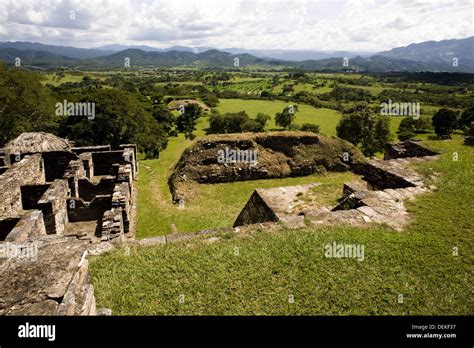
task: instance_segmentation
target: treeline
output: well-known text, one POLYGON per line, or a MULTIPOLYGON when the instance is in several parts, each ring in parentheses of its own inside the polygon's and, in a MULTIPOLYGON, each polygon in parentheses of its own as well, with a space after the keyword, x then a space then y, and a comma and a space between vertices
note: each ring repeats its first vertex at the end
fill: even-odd
POLYGON ((148 158, 156 158, 167 145, 168 137, 181 132, 191 139, 196 128, 196 121, 201 113, 200 107, 196 110, 193 106, 187 106, 177 118, 169 111, 161 95, 149 98, 140 93, 116 88, 104 88, 96 80, 85 77, 80 82, 64 84, 58 87, 49 88, 42 85, 38 74, 17 69, 7 69, 0 64, 0 146, 4 146, 10 140, 24 132, 49 132, 73 141, 78 145, 109 144, 115 147, 123 143, 136 143, 139 150, 148 158), (58 111, 58 103, 62 104, 65 100, 68 103, 87 103, 94 106, 94 115, 73 115, 58 111))
POLYGON ((444 108, 439 109, 432 117, 422 116, 418 118, 406 117, 401 121, 397 132, 399 140, 405 140, 413 138, 419 133, 424 133, 434 129, 435 134, 440 138, 449 139, 454 130, 467 131, 471 126, 474 121, 474 106, 461 112, 459 112, 444 108))
POLYGON ((474 98, 471 96, 460 96, 447 92, 442 94, 438 92, 438 93, 419 91, 410 92, 412 91, 402 90, 386 89, 379 94, 378 99, 382 102, 389 102, 387 100, 409 102, 416 102, 433 105, 440 105, 452 108, 469 108, 474 106, 474 98))

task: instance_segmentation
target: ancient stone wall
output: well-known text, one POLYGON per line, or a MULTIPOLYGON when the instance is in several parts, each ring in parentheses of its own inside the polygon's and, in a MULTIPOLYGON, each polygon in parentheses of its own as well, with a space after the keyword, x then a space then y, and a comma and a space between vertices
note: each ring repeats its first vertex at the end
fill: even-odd
POLYGON ((91 201, 95 196, 102 195, 112 194, 116 183, 116 178, 111 176, 109 177, 102 177, 100 181, 96 183, 91 182, 88 178, 81 178, 77 179, 78 192, 78 196, 86 201, 91 201))
POLYGON ((395 188, 410 187, 415 185, 408 180, 403 169, 400 173, 392 169, 387 163, 383 161, 373 160, 369 160, 368 162, 361 164, 355 166, 354 170, 357 174, 362 175, 364 179, 373 187, 377 189, 395 188))
POLYGON ((98 176, 101 175, 114 175, 113 168, 112 170, 114 164, 125 164, 123 157, 123 151, 112 151, 108 152, 92 152, 93 163, 94 167, 94 174, 98 176))
POLYGON ((403 142, 397 143, 387 143, 384 148, 384 160, 399 158, 415 157, 432 156, 437 155, 438 153, 427 148, 422 146, 418 141, 408 140, 403 142))
POLYGON ((174 202, 178 203, 181 199, 188 200, 185 189, 181 189, 187 182, 210 183, 217 183, 264 179, 279 178, 294 176, 304 176, 323 171, 345 171, 350 170, 353 164, 366 161, 364 157, 358 149, 348 142, 341 139, 328 137, 305 132, 276 132, 274 133, 250 133, 209 136, 198 141, 192 146, 184 151, 173 172, 169 178, 168 183, 174 202), (256 155, 256 160, 252 163, 248 161, 231 160, 223 163, 219 162, 219 154, 231 151, 253 151, 256 155))
POLYGON ((255 190, 234 223, 234 227, 257 223, 262 222, 274 221, 278 221, 278 217, 267 204, 261 196, 259 191, 255 190))
POLYGON ((83 199, 79 198, 68 198, 67 208, 68 216, 70 222, 87 221, 97 221, 101 220, 105 211, 111 208, 112 195, 97 195, 90 203, 86 203, 83 199))
POLYGON ((86 248, 91 245, 110 244, 101 242, 121 243, 126 232, 128 237, 135 235, 130 232, 135 223, 135 196, 134 182, 137 178, 136 146, 132 144, 121 145, 119 151, 110 151, 110 146, 83 147, 54 151, 46 143, 47 152, 12 154, 15 163, 11 165, 0 149, 1 164, 8 168, 0 178, 0 253, 11 246, 26 250, 19 242, 29 246, 39 243, 40 247, 36 260, 19 259, 14 257, 0 257, 0 269, 5 270, 0 278, 2 293, 0 304, 0 314, 77 315, 96 315, 94 289, 90 283, 87 269, 86 248))
POLYGON ((46 180, 47 182, 51 182, 57 179, 61 179, 65 175, 66 171, 69 166, 70 162, 74 160, 78 160, 78 157, 74 154, 70 152, 64 151, 57 151, 53 152, 49 152, 41 153, 44 161, 46 180))
POLYGON ((43 213, 39 210, 29 210, 24 213, 19 221, 15 225, 11 232, 6 236, 5 241, 8 242, 21 242, 26 240, 30 238, 38 237, 44 235, 46 235, 46 231, 43 217, 43 213))
POLYGON ((39 154, 24 157, 20 162, 16 163, 3 174, 0 177, 0 219, 12 218, 20 216, 23 212, 21 196, 21 185, 41 184, 45 184, 45 177, 42 158, 39 154))
POLYGON ((56 179, 44 194, 38 202, 38 208, 42 210, 44 217, 46 230, 47 234, 52 234, 63 235, 66 229, 68 222, 68 218, 66 202, 69 191, 66 181, 56 179))
POLYGON ((111 241, 117 243, 123 242, 124 231, 124 227, 122 213, 122 208, 113 208, 105 212, 103 216, 102 223, 102 228, 101 241, 111 241))
POLYGON ((33 251, 29 258, 12 257, 8 259, 0 258, 1 266, 3 270, 0 280, 0 287, 2 291, 2 301, 0 301, 0 315, 96 315, 95 299, 88 272, 87 251, 87 244, 67 238, 55 236, 44 236, 24 243, 20 245, 33 251))
MULTIPOLYGON (((401 231, 408 222, 408 214, 402 202, 407 199, 412 199, 418 194, 431 190, 433 187, 426 187, 420 174, 411 168, 411 163, 420 161, 437 159, 437 156, 431 156, 414 157, 410 155, 406 158, 401 158, 386 160, 370 160, 364 163, 357 163, 353 167, 358 174, 362 175, 365 182, 346 183, 343 188, 343 195, 338 205, 330 207, 316 207, 311 204, 303 205, 295 212, 292 205, 296 190, 303 192, 304 187, 293 186, 268 189, 256 189, 234 224, 236 226, 267 221, 278 221, 291 228, 304 226, 304 219, 315 224, 348 224, 364 226, 370 223, 382 223, 401 231)), ((424 152, 420 151, 418 153, 432 153, 428 149, 424 152)))

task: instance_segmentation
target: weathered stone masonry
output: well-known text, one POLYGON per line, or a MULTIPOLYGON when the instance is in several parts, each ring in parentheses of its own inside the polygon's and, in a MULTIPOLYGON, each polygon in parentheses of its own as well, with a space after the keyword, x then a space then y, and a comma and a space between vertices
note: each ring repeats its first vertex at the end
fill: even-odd
POLYGON ((67 141, 46 133, 24 133, 0 151, 0 264, 2 293, 0 297, 0 314, 83 315, 96 314, 94 292, 89 280, 87 261, 88 250, 104 242, 117 244, 128 238, 134 238, 135 194, 134 182, 138 179, 138 166, 136 160, 136 146, 132 144, 123 145, 113 151, 109 146, 72 147, 67 141), (19 257, 19 250, 33 251, 34 258, 19 257))
POLYGON ((388 144, 386 148, 386 157, 394 159, 380 160, 370 160, 353 164, 352 169, 355 173, 360 174, 365 182, 345 183, 340 201, 336 206, 320 207, 308 205, 297 211, 293 210, 292 202, 298 193, 303 193, 309 189, 309 185, 284 187, 267 189, 256 189, 234 223, 234 227, 272 221, 279 221, 291 228, 304 226, 304 219, 314 224, 348 224, 364 226, 370 223, 383 223, 397 230, 402 230, 407 224, 409 220, 403 201, 407 199, 413 199, 415 195, 428 191, 435 187, 426 187, 420 174, 410 168, 411 163, 420 161, 437 159, 437 153, 423 147, 417 142, 408 141, 396 144, 388 144))

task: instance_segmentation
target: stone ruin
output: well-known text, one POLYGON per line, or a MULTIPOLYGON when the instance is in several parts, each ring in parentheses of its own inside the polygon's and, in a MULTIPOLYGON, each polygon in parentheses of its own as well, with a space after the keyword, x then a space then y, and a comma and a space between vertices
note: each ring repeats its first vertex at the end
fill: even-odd
POLYGON ((186 185, 193 182, 200 183, 217 183, 302 176, 329 171, 348 171, 354 163, 364 162, 365 158, 358 148, 346 141, 335 137, 329 137, 308 132, 296 132, 285 131, 281 132, 227 134, 213 135, 202 138, 184 151, 168 181, 173 200, 176 204, 182 199, 186 201, 191 197, 187 197, 188 191, 186 185), (219 153, 229 152, 230 150, 249 151, 256 154, 256 162, 249 162, 235 160, 224 163, 219 163, 219 153))
POLYGON ((411 163, 427 160, 435 160, 439 154, 422 146, 418 142, 412 141, 407 141, 396 144, 387 144, 385 151, 385 159, 354 163, 351 170, 362 177, 363 181, 357 182, 345 183, 342 189, 342 196, 337 205, 317 207, 311 204, 304 204, 296 198, 300 195, 306 194, 319 183, 304 185, 255 190, 234 223, 234 227, 266 222, 280 222, 291 228, 305 227, 305 220, 317 225, 326 224, 337 224, 344 223, 353 225, 364 226, 370 223, 378 223, 385 224, 399 231, 403 229, 409 221, 408 214, 404 205, 403 201, 407 199, 413 200, 416 195, 434 189, 434 186, 426 187, 420 174, 411 168, 411 163))
POLYGON ((96 314, 93 288, 89 281, 86 255, 108 245, 117 244, 134 237, 136 191, 134 184, 138 177, 137 150, 135 144, 124 144, 113 150, 109 145, 100 146, 74 147, 67 141, 47 133, 24 133, 0 150, 0 262, 2 294, 0 298, 0 314, 96 314))

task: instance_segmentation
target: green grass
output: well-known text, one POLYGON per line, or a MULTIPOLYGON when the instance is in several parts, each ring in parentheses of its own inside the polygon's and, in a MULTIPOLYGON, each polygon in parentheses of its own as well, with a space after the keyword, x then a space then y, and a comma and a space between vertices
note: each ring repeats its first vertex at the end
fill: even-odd
MULTIPOLYGON (((267 129, 278 129, 274 122, 274 117, 275 113, 280 112, 287 106, 293 104, 282 101, 253 100, 233 99, 221 99, 217 109, 222 113, 244 111, 251 117, 255 117, 259 113, 264 113, 272 117, 267 124, 267 129)), ((336 135, 336 127, 340 118, 340 113, 332 109, 320 108, 318 109, 308 105, 298 104, 299 110, 296 114, 295 123, 297 124, 310 123, 318 124, 322 134, 331 135, 336 135)))
POLYGON ((255 231, 245 236, 222 235, 220 240, 212 244, 197 241, 142 248, 132 248, 129 257, 121 249, 92 260, 91 269, 98 306, 111 307, 115 315, 182 315, 186 314, 207 315, 253 314, 262 315, 468 315, 474 314, 473 278, 474 222, 474 207, 471 203, 474 196, 474 148, 461 145, 461 138, 457 135, 455 140, 443 142, 433 141, 429 145, 443 151, 440 161, 423 163, 421 170, 427 173, 435 171, 442 173, 438 192, 423 195, 407 205, 414 219, 405 231, 398 232, 385 228, 360 229, 347 226, 319 227, 268 232, 255 231), (323 245, 334 241, 340 243, 363 244, 365 248, 365 260, 361 262, 351 259, 332 259, 324 257, 323 245), (452 152, 459 152, 459 161, 452 161, 452 152), (453 247, 458 247, 459 256, 453 256, 453 247), (397 303, 400 293, 404 298, 403 303, 397 303), (294 303, 289 303, 290 294, 294 296, 294 303))

